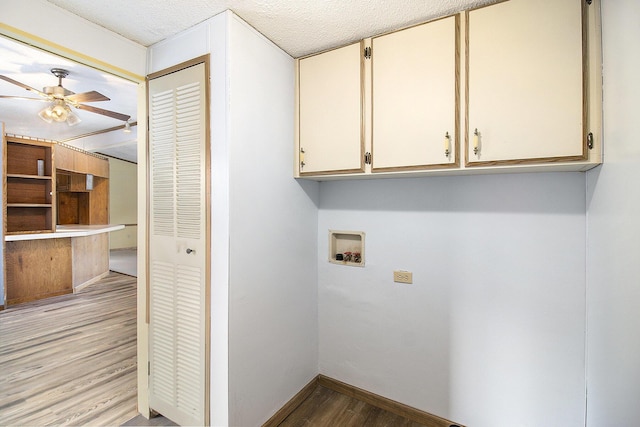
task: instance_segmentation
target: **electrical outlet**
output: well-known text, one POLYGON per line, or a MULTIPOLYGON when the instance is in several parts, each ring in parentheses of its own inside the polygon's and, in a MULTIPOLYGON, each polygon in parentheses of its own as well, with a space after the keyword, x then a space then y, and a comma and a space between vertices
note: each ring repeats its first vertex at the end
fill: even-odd
POLYGON ((393 272, 394 276, 394 282, 401 283, 412 284, 412 272, 406 271, 395 271, 393 272))

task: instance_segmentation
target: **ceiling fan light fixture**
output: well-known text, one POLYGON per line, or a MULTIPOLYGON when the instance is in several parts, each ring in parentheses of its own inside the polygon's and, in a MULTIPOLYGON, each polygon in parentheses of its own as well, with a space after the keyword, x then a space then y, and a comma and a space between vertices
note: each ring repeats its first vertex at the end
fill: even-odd
POLYGON ((48 123, 52 123, 53 120, 52 115, 52 110, 51 106, 47 106, 38 113, 38 116, 43 120, 48 123))
POLYGON ((63 102, 58 102, 57 100, 51 111, 51 117, 54 121, 58 122, 62 122, 66 121, 68 116, 70 112, 68 108, 63 102))
POLYGON ((71 111, 69 109, 67 118, 66 120, 68 125, 70 126, 74 126, 81 122, 81 119, 75 114, 71 111))
MULTIPOLYGON (((84 104, 88 102, 107 101, 111 99, 96 91, 91 91, 80 93, 75 93, 67 89, 62 86, 62 80, 69 75, 69 71, 61 68, 53 68, 50 70, 58 79, 58 86, 47 86, 41 91, 12 79, 4 75, 0 75, 0 79, 37 94, 45 100, 49 102, 48 106, 38 112, 38 116, 44 121, 48 123, 59 122, 67 122, 68 126, 73 126, 81 122, 81 119, 71 111, 71 107, 84 110, 126 122, 124 127, 126 132, 130 132, 130 125, 129 120, 132 116, 84 104)), ((32 100, 39 100, 41 99, 16 96, 0 96, 3 98, 12 98, 32 100)))
POLYGON ((123 131, 125 133, 131 133, 131 130, 129 121, 126 121, 124 126, 123 131))

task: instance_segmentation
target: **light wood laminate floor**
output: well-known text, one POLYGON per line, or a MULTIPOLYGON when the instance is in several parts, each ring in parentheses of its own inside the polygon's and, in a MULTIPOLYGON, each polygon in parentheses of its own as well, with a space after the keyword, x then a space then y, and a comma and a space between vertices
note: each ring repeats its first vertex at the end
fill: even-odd
POLYGON ((96 426, 119 425, 136 416, 136 278, 111 272, 107 277, 74 295, 67 295, 15 306, 0 312, 0 426, 46 425, 92 425, 96 426))

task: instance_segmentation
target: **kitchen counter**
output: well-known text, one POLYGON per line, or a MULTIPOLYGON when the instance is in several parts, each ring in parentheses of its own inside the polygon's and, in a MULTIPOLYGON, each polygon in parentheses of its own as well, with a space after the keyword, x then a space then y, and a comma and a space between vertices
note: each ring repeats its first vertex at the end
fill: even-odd
POLYGON ((59 238, 82 237, 115 231, 123 229, 126 226, 118 224, 110 225, 81 225, 74 224, 70 225, 57 225, 55 233, 41 233, 19 234, 5 235, 5 241, 19 241, 30 240, 53 239, 59 238))
POLYGON ((74 292, 92 283, 109 274, 109 232, 123 229, 124 225, 74 225, 57 226, 55 233, 14 234, 5 236, 6 246, 6 303, 11 305, 74 292))

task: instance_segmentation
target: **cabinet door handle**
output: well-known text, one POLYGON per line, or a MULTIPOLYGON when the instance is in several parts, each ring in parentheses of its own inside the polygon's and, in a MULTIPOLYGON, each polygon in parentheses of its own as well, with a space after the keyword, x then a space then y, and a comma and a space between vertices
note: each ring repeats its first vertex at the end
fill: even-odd
POLYGON ((446 132, 444 139, 444 151, 445 157, 449 157, 451 153, 451 143, 450 145, 451 140, 450 136, 448 132, 446 132))
POLYGON ((479 155, 478 154, 480 150, 479 143, 479 133, 477 127, 474 131, 473 142, 473 150, 475 155, 479 155))
POLYGON ((186 251, 187 254, 191 254, 194 253, 195 255, 195 250, 191 249, 192 248, 187 248, 186 251))

